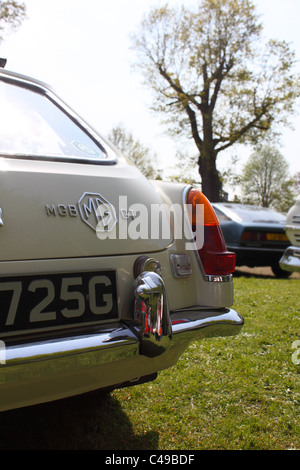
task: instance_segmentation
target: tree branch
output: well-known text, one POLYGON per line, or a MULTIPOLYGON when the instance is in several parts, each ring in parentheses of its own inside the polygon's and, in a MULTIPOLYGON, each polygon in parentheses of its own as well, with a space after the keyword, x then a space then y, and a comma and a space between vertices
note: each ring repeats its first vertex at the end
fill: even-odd
MULTIPOLYGON (((264 115, 266 113, 263 111, 253 119, 246 125, 243 127, 238 131, 236 131, 233 137, 223 138, 222 141, 228 140, 228 143, 216 149, 218 153, 230 147, 231 146, 243 137, 249 130, 253 128, 257 128, 261 130, 268 130, 270 126, 265 126, 257 124, 264 115)), ((220 143, 221 139, 219 139, 220 143)))
POLYGON ((170 75, 165 71, 161 65, 162 64, 156 64, 157 67, 161 76, 165 79, 178 95, 178 97, 181 103, 185 100, 186 100, 192 103, 201 111, 201 103, 200 103, 193 97, 196 95, 191 95, 184 92, 180 85, 178 78, 175 83, 175 81, 171 79, 170 75))
POLYGON ((196 114, 193 110, 189 105, 185 105, 185 109, 187 113, 191 125, 192 135, 192 136, 197 147, 200 153, 203 144, 203 140, 201 138, 199 134, 197 121, 196 114))
POLYGON ((233 58, 228 62, 224 72, 225 61, 224 57, 221 61, 220 65, 212 77, 212 83, 215 79, 217 81, 216 82, 213 94, 210 103, 210 112, 213 112, 221 86, 222 82, 224 79, 228 74, 232 68, 234 64, 233 58))

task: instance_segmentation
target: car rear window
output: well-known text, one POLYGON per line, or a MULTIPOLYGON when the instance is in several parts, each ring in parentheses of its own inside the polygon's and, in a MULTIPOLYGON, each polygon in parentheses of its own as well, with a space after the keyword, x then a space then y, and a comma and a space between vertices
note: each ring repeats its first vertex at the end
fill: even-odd
POLYGON ((224 204, 224 207, 228 209, 238 216, 241 220, 245 222, 258 223, 285 223, 286 218, 283 214, 276 212, 270 209, 257 206, 245 205, 240 205, 224 204))
POLYGON ((38 158, 70 159, 102 162, 111 159, 99 142, 70 115, 46 94, 27 87, 0 81, 0 155, 15 156, 32 156, 38 158))

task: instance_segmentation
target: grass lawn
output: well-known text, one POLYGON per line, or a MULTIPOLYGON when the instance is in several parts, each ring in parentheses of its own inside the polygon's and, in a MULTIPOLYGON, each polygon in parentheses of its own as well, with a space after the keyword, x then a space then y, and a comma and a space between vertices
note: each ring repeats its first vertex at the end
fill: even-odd
POLYGON ((120 432, 118 449, 158 449, 162 450, 235 449, 300 449, 300 425, 299 421, 300 399, 300 364, 295 363, 300 356, 295 349, 295 341, 300 340, 300 279, 279 280, 271 277, 248 277, 240 276, 235 278, 235 308, 246 320, 241 334, 235 337, 209 339, 191 344, 176 366, 159 374, 158 379, 152 383, 112 392, 129 421, 134 442, 120 432))
POLYGON ((235 277, 235 309, 241 313, 245 320, 244 328, 237 337, 214 338, 192 343, 174 368, 160 373, 156 381, 130 388, 117 390, 105 398, 99 391, 93 394, 0 413, 0 449, 46 449, 55 450, 59 449, 146 450, 231 450, 246 449, 261 450, 300 449, 300 427, 299 420, 300 398, 300 359, 300 343, 297 350, 293 349, 296 341, 300 341, 300 276, 286 280, 280 280, 267 276, 253 276, 246 274, 235 277))

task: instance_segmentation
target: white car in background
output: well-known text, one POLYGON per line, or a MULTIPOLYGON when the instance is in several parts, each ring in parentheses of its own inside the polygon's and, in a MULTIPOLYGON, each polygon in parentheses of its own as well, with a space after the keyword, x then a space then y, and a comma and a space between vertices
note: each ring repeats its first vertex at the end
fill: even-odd
POLYGON ((109 389, 153 380, 159 371, 174 365, 191 341, 200 338, 238 334, 243 324, 243 318, 233 309, 233 281, 235 255, 227 251, 218 220, 212 207, 202 193, 189 185, 149 181, 109 143, 102 138, 44 84, 30 78, 0 68, 0 411, 53 400, 98 389, 109 389))
POLYGON ((286 250, 280 261, 281 268, 287 271, 296 272, 300 272, 300 194, 293 205, 290 209, 287 215, 286 224, 285 228, 286 234, 292 244, 286 250))

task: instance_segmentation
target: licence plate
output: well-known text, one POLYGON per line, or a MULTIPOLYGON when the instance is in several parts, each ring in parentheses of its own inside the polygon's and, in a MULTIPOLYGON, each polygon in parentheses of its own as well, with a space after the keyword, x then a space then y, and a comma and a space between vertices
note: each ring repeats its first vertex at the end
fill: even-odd
POLYGON ((0 278, 0 334, 17 331, 24 332, 30 330, 94 322, 118 318, 116 278, 115 271, 111 271, 53 274, 34 276, 0 278))
POLYGON ((285 234, 275 233, 267 233, 266 236, 267 240, 280 241, 288 241, 288 239, 286 235, 285 234))

